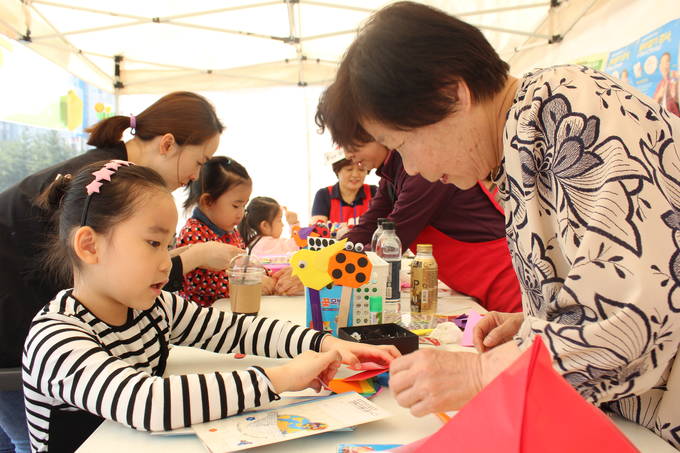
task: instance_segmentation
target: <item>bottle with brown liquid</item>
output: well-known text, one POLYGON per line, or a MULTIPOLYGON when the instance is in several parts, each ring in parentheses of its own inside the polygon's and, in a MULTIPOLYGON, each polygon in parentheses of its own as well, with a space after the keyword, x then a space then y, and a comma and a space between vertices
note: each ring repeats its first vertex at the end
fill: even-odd
POLYGON ((432 253, 432 244, 417 244, 417 253, 411 265, 411 313, 435 314, 437 303, 438 267, 432 253))

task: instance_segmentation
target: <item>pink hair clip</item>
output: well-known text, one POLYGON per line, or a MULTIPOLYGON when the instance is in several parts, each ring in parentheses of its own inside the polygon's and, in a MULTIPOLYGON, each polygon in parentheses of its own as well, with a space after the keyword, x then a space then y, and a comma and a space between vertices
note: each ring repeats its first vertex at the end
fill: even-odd
POLYGON ((81 226, 85 226, 92 194, 100 193, 100 189, 104 181, 111 181, 111 176, 122 166, 127 166, 134 165, 130 162, 116 159, 108 162, 100 169, 92 173, 94 180, 86 186, 87 197, 81 218, 81 226))

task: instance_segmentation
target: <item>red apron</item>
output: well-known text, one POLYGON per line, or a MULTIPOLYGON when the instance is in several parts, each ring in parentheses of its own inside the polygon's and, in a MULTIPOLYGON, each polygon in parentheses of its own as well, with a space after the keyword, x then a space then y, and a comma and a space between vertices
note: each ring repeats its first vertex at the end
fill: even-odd
MULTIPOLYGON (((427 226, 418 236, 409 248, 415 253, 417 244, 432 244, 434 257, 438 265, 439 279, 454 290, 476 298, 488 311, 511 312, 522 312, 521 294, 517 277, 512 265, 506 237, 500 238, 492 241, 471 243, 459 241, 443 233, 432 226, 427 226)), ((499 212, 504 213, 501 207, 483 184, 479 183, 484 192, 499 212)))
POLYGON ((361 204, 353 206, 342 206, 341 198, 333 198, 333 186, 326 187, 331 197, 331 206, 329 220, 334 223, 350 223, 350 219, 354 219, 354 223, 357 223, 360 216, 368 210, 369 205, 371 198, 371 193, 370 186, 364 183, 363 188, 365 196, 361 204))

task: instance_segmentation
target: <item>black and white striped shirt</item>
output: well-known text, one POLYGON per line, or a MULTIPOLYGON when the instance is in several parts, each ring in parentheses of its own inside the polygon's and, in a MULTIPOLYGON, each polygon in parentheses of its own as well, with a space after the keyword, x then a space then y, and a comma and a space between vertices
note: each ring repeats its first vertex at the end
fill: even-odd
MULTIPOLYGON (((98 319, 67 290, 61 292, 35 317, 25 344, 23 359, 23 376, 26 407, 32 450, 40 452, 48 451, 50 444, 50 424, 61 414, 80 409, 104 418, 113 420, 139 430, 152 431, 168 430, 229 416, 279 398, 269 380, 259 366, 240 371, 162 377, 168 352, 168 344, 191 346, 222 353, 237 352, 278 358, 295 356, 308 349, 318 351, 324 334, 279 320, 239 315, 199 306, 171 293, 163 292, 150 309, 143 311, 129 309, 126 324, 114 328, 98 319)), ((83 441, 89 433, 76 433, 79 427, 73 426, 74 436, 79 434, 83 441)))

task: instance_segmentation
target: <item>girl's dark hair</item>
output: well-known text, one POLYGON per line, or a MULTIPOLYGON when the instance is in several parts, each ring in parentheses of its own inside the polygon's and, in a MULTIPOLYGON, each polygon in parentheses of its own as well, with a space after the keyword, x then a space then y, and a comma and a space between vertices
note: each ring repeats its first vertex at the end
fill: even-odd
POLYGON ((272 198, 268 197, 255 197, 247 204, 245 215, 237 228, 247 248, 248 248, 255 239, 263 233, 260 230, 260 222, 265 221, 272 223, 281 208, 278 202, 272 198))
MULTIPOLYGON (((72 235, 81 225, 81 220, 87 199, 86 186, 94 180, 92 173, 101 169, 108 161, 101 161, 84 166, 74 177, 60 175, 40 194, 35 203, 47 213, 54 213, 55 228, 43 254, 42 261, 48 272, 58 283, 67 287, 73 284, 73 268, 80 268, 80 262, 71 246, 72 235)), ((162 177, 155 171, 146 167, 133 165, 127 166, 121 165, 111 177, 111 181, 103 181, 98 193, 92 193, 87 212, 86 225, 101 234, 106 234, 117 224, 132 216, 143 195, 153 189, 170 193, 162 177)))
POLYGON ((223 156, 218 156, 210 158, 201 168, 198 178, 189 185, 187 198, 184 203, 184 208, 188 209, 197 204, 202 194, 208 194, 211 201, 215 201, 224 193, 236 185, 246 182, 251 182, 250 176, 244 167, 233 159, 223 156))
MULTIPOLYGON (((191 92, 173 92, 161 98, 135 117, 134 135, 142 140, 146 141, 170 132, 179 146, 190 145, 201 145, 216 134, 221 134, 224 128, 217 116, 213 106, 203 97, 191 92)), ((97 147, 111 147, 120 141, 124 130, 131 126, 131 117, 117 115, 101 121, 85 130, 90 133, 87 144, 97 147)))
POLYGON ((345 167, 350 166, 354 163, 352 161, 345 158, 342 159, 338 161, 337 161, 332 164, 332 168, 337 177, 338 173, 345 167))
POLYGON ((321 129, 328 128, 334 141, 341 146, 358 146, 372 140, 359 121, 371 119, 400 130, 408 130, 436 123, 455 111, 457 100, 455 88, 461 79, 468 86, 474 101, 485 100, 500 92, 506 82, 509 66, 498 55, 479 29, 435 8, 412 2, 396 2, 376 12, 363 27, 343 58, 334 81, 321 96, 315 120, 321 129))

